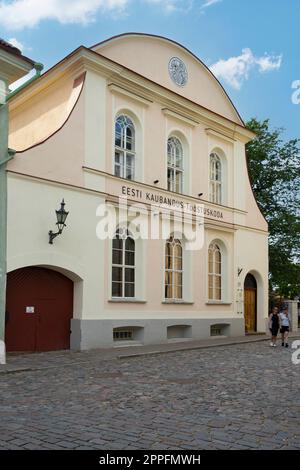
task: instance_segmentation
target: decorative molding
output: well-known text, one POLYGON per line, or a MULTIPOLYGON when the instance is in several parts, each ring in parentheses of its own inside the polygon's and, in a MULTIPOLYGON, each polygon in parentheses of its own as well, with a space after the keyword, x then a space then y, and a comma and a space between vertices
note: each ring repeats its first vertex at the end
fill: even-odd
POLYGON ((119 86, 114 83, 109 83, 108 86, 109 89, 112 93, 127 97, 145 106, 149 106, 153 101, 146 97, 139 94, 136 94, 131 91, 130 91, 125 88, 119 86))
POLYGON ((162 111, 164 115, 174 118, 190 126, 194 127, 199 124, 199 121, 194 120, 189 117, 188 116, 181 113, 179 113, 168 108, 162 108, 162 111))
MULTIPOLYGON (((204 223, 204 228, 206 229, 217 230, 230 233, 233 233, 238 229, 234 228, 226 227, 211 223, 204 223)), ((235 213, 236 212, 240 211, 238 209, 234 209, 235 213)), ((245 213, 246 215, 246 212, 245 213)))
POLYGON ((221 132, 211 128, 206 128, 205 130, 207 135, 210 135, 218 138, 228 142, 232 143, 237 140, 234 138, 234 134, 233 132, 231 136, 228 132, 228 134, 222 133, 221 132))

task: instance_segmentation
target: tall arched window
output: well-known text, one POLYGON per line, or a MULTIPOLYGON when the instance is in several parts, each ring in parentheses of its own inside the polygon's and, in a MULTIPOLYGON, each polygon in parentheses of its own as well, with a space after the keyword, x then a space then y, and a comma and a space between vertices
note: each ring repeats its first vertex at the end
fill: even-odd
POLYGON ((208 256, 208 284, 209 290, 208 294, 209 300, 222 300, 222 258, 221 251, 219 247, 216 243, 212 243, 209 247, 208 256))
POLYGON ((125 115, 121 115, 116 119, 115 126, 115 167, 114 171, 116 176, 118 176, 132 180, 134 179, 135 175, 135 129, 134 125, 132 121, 129 117, 125 115))
POLYGON ((210 154, 210 201, 214 203, 221 204, 222 202, 222 166, 220 157, 215 153, 210 154))
POLYGON ((112 297, 131 298, 135 297, 135 242, 127 229, 119 228, 116 233, 112 243, 112 297))
POLYGON ((183 267, 182 250, 182 246, 180 240, 171 237, 166 241, 165 250, 165 298, 175 300, 182 299, 183 291, 182 292, 183 280, 183 267))
POLYGON ((181 193, 183 190, 183 148, 180 140, 176 137, 173 136, 168 139, 167 150, 167 170, 168 190, 181 193))

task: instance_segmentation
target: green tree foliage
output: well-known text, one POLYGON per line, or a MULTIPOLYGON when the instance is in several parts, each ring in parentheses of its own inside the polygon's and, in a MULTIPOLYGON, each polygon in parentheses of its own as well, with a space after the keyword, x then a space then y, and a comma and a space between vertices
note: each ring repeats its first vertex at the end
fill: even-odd
POLYGON ((269 120, 261 121, 253 118, 246 124, 248 129, 256 133, 257 137, 246 145, 246 150, 251 182, 257 202, 269 225, 269 273, 270 291, 284 297, 292 298, 296 295, 300 295, 300 147, 299 149, 300 139, 295 139, 285 142, 282 137, 283 129, 270 129, 269 120))

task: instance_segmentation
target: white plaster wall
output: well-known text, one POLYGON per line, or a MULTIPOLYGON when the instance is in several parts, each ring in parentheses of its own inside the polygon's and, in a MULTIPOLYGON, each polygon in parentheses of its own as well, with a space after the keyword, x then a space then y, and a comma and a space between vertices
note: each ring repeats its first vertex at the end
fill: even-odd
POLYGON ((243 289, 245 277, 249 273, 253 274, 257 282, 257 331, 265 332, 266 324, 266 320, 268 316, 268 242, 267 238, 263 232, 251 231, 244 229, 240 229, 236 232, 235 239, 235 272, 234 277, 235 281, 235 301, 238 302, 237 290, 240 286, 243 289), (242 268, 243 270, 239 277, 237 275, 237 268, 242 268))
POLYGON ((74 318, 98 318, 103 308, 103 300, 104 296, 103 287, 105 274, 103 270, 104 246, 96 237, 96 208, 102 201, 101 196, 64 186, 38 181, 8 174, 8 272, 25 266, 36 265, 51 267, 66 274, 75 281, 75 293, 74 318), (66 203, 66 209, 69 213, 63 233, 54 240, 53 245, 48 244, 48 230, 56 230, 56 220, 55 209, 59 208, 62 197, 66 203))

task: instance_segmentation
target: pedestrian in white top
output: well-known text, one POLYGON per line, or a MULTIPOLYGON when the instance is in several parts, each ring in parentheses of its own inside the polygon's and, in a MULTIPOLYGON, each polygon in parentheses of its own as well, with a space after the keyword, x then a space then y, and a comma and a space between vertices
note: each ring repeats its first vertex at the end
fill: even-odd
POLYGON ((287 348, 288 346, 288 339, 290 324, 290 320, 289 316, 288 309, 286 306, 280 314, 280 330, 282 337, 282 346, 287 348))

